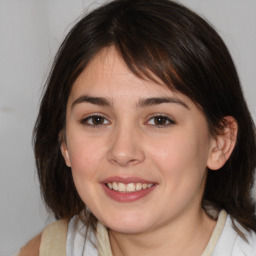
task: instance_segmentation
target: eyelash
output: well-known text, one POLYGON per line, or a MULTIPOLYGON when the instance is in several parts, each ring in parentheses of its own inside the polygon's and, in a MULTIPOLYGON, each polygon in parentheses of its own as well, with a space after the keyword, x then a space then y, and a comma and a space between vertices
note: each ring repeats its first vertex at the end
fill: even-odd
MULTIPOLYGON (((159 128, 162 128, 170 126, 176 124, 176 122, 164 115, 159 114, 152 117, 147 121, 144 123, 151 126, 155 126, 159 128), (166 122, 163 124, 156 124, 157 121, 161 121, 166 122), (154 121, 154 124, 150 124, 151 119, 152 120, 154 121)), ((111 123, 106 118, 100 115, 91 115, 91 116, 84 118, 86 119, 81 120, 81 124, 92 127, 96 127, 98 128, 103 125, 108 125, 111 123), (95 124, 94 121, 99 122, 95 124), (104 122, 108 121, 107 122, 107 123, 104 122)))

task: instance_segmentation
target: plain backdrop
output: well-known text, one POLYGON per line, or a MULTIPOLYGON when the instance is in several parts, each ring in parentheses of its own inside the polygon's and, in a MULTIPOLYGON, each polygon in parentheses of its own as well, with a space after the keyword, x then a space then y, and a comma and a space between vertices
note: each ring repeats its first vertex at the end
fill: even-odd
MULTIPOLYGON (((100 5, 104 1, 80 0, 0 0, 0 162, 1 166, 0 177, 0 256, 13 255, 26 241, 39 232, 48 223, 54 219, 47 213, 41 200, 33 156, 31 136, 38 109, 41 92, 52 62, 55 53, 62 40, 75 22, 83 13, 100 5)), ((256 88, 255 84, 256 78, 256 17, 255 13, 256 7, 256 0, 181 0, 181 2, 195 10, 213 24, 228 46, 235 61, 249 106, 255 121, 256 119, 256 88)))

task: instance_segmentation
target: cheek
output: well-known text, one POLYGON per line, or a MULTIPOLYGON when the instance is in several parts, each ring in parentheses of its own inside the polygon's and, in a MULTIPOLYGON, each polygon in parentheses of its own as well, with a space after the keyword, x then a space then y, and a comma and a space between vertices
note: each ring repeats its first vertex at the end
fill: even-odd
POLYGON ((171 180, 175 180, 176 184, 178 184, 181 182, 188 182, 191 178, 195 179, 199 178, 200 179, 204 174, 206 168, 207 156, 207 148, 206 137, 203 133, 199 136, 196 135, 192 136, 190 132, 184 133, 178 133, 178 132, 156 143, 155 142, 148 148, 152 149, 150 153, 151 157, 158 168, 163 173, 164 177, 167 177, 171 180))
POLYGON ((98 142, 95 139, 85 138, 81 136, 70 136, 69 152, 70 156, 72 174, 76 189, 80 197, 85 204, 91 209, 95 205, 94 198, 97 194, 98 178, 99 174, 98 170, 103 169, 102 164, 104 155, 103 150, 102 144, 98 142))
POLYGON ((102 161, 103 156, 104 158, 104 148, 102 145, 102 141, 99 140, 86 137, 80 136, 78 134, 75 136, 70 137, 70 142, 68 145, 68 147, 70 159, 71 164, 72 172, 76 175, 90 176, 94 174, 98 168, 99 165, 102 161))

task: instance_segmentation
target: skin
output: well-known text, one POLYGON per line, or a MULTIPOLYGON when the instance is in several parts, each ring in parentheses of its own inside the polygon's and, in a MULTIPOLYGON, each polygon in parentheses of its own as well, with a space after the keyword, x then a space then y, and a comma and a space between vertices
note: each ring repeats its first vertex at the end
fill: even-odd
POLYGON ((210 134, 204 114, 189 98, 184 95, 173 92, 165 86, 157 84, 151 81, 143 80, 131 73, 113 47, 103 50, 92 60, 74 83, 67 104, 67 109, 65 135, 66 139, 60 146, 67 165, 71 167, 75 185, 80 196, 84 202, 98 219, 110 229, 109 233, 112 250, 114 255, 157 255, 196 255, 200 255, 207 244, 216 222, 209 218, 201 208, 201 204, 207 172, 205 168, 217 169, 221 167, 229 156, 233 147, 225 135, 212 138, 210 134), (149 194, 138 200, 130 202, 118 202, 109 197, 104 191, 101 183, 105 178, 114 177, 136 177, 154 182, 155 187, 149 194), (160 103, 153 100, 150 104, 145 100, 151 98, 169 98, 170 102, 160 103))

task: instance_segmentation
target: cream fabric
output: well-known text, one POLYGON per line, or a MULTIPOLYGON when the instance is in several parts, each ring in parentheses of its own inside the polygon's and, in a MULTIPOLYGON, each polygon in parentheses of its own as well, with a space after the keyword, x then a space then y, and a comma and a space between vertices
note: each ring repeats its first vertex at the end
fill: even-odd
POLYGON ((66 248, 67 226, 67 221, 65 220, 60 220, 51 224, 45 228, 42 234, 40 248, 40 252, 39 256, 66 256, 66 248))
POLYGON ((223 210, 219 213, 218 220, 212 234, 210 239, 204 251, 201 256, 208 256, 212 255, 213 252, 220 237, 224 228, 226 222, 227 216, 227 215, 226 211, 223 210))

